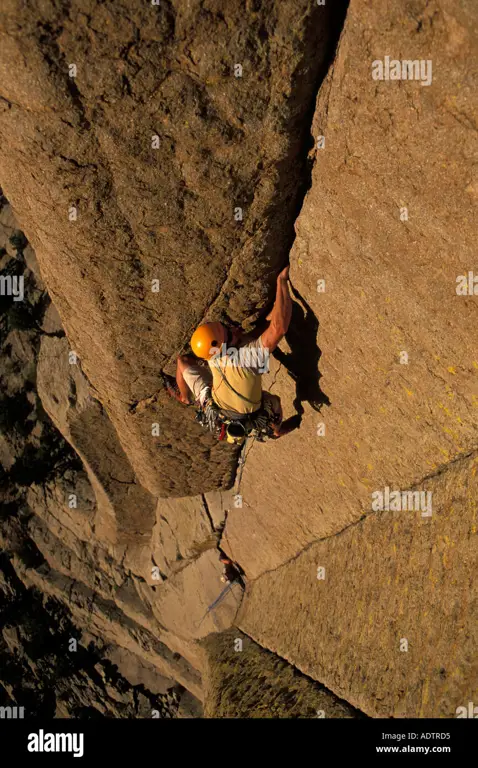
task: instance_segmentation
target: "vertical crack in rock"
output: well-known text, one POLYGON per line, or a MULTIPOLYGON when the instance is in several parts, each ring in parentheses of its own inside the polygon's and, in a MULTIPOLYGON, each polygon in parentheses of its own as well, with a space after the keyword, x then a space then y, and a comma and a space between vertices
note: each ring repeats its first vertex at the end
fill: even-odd
POLYGON ((206 515, 207 515, 211 528, 211 532, 215 534, 216 530, 212 516, 210 512, 208 502, 207 502, 205 494, 201 494, 201 498, 204 510, 206 515))
MULTIPOLYGON (((306 196, 312 184, 312 171, 314 166, 316 153, 315 144, 316 138, 312 133, 312 124, 316 106, 316 101, 320 90, 335 59, 349 4, 349 0, 338 0, 331 15, 328 49, 322 66, 317 74, 312 98, 310 98, 310 105, 303 122, 307 127, 302 129, 301 149, 298 155, 298 163, 303 172, 297 174, 297 183, 295 195, 296 201, 290 218, 289 251, 295 241, 295 224, 300 214, 306 196)), ((238 452, 234 468, 234 479, 232 485, 236 482, 237 474, 239 467, 238 460, 240 455, 238 452)), ((218 299, 230 289, 227 280, 219 293, 218 299)), ((277 268, 282 268, 284 263, 280 263, 277 268)), ((273 386, 277 377, 278 371, 272 385, 273 386)), ((225 320, 230 320, 228 315, 225 320)), ((286 369, 289 376, 290 372, 286 369)))
MULTIPOLYGON (((318 93, 335 58, 338 44, 344 26, 349 0, 337 0, 333 9, 328 10, 327 22, 322 31, 326 41, 326 50, 322 56, 320 66, 314 65, 314 60, 320 59, 318 40, 323 43, 317 30, 322 23, 315 17, 310 22, 304 45, 304 56, 294 73, 291 100, 294 104, 290 112, 300 112, 299 105, 304 103, 308 105, 299 122, 292 119, 289 131, 290 146, 287 154, 276 165, 275 170, 278 176, 277 193, 264 213, 264 220, 257 223, 255 231, 249 233, 238 255, 231 265, 227 275, 215 298, 209 303, 203 319, 218 318, 226 322, 255 322, 262 314, 261 309, 273 298, 276 275, 285 264, 295 239, 295 223, 300 213, 306 195, 312 184, 312 171, 315 160, 315 141, 311 129, 318 93), (257 285, 251 286, 248 281, 255 255, 253 242, 258 229, 265 230, 264 238, 257 267, 263 290, 262 294, 257 285), (316 71, 311 85, 305 76, 305 84, 300 81, 302 73, 316 71), (235 307, 239 302, 242 310, 238 313, 235 307), (295 133, 299 138, 295 143, 295 133)), ((262 174, 267 179, 267 169, 262 174)), ((256 186, 260 188, 260 178, 256 186)))
POLYGON ((97 396, 105 408, 140 484, 154 496, 184 496, 229 487, 235 455, 198 432, 198 426, 164 397, 160 371, 183 347, 206 312, 247 325, 255 323, 271 298, 276 273, 285 262, 294 238, 294 222, 309 184, 307 170, 311 118, 316 95, 333 54, 347 5, 343 0, 334 9, 302 0, 292 5, 269 0, 253 8, 235 0, 217 12, 177 1, 157 6, 141 5, 127 10, 113 3, 92 3, 86 16, 79 2, 27 9, 15 0, 8 6, 5 42, 0 56, 12 72, 23 71, 31 87, 26 95, 21 76, 12 77, 1 89, 10 106, 1 111, 3 182, 24 230, 34 244, 49 290, 57 306, 68 337, 97 396), (161 421, 158 439, 151 440, 151 423, 161 421), (231 62, 242 62, 244 76, 236 78, 231 62), (67 216, 72 204, 78 215, 74 225, 67 216), (43 204, 45 188, 56 204, 43 204), (237 205, 244 212, 241 222, 233 217, 237 205), (109 36, 97 32, 108 22, 109 36), (152 148, 151 137, 158 137, 158 148, 152 148), (158 283, 159 291, 151 291, 152 280, 158 283))
MULTIPOLYGON (((308 127, 303 138, 301 152, 304 169, 298 179, 297 199, 295 209, 292 214, 293 227, 300 214, 305 198, 312 185, 312 174, 317 150, 316 143, 318 137, 314 137, 312 131, 312 125, 316 107, 317 97, 330 69, 333 65, 336 57, 341 36, 344 26, 350 0, 336 0, 330 19, 330 32, 328 50, 325 60, 318 74, 314 89, 314 95, 310 102, 309 109, 303 121, 308 127)), ((295 237, 295 229, 289 246, 292 247, 295 237)))

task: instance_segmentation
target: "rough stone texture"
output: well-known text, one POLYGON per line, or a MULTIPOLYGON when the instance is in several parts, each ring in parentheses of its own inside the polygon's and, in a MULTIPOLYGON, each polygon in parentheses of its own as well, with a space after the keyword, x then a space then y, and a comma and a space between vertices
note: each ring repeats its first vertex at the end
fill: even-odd
POLYGON ((153 562, 159 567, 161 574, 169 575, 185 567, 190 559, 197 557, 206 548, 216 548, 218 540, 211 521, 207 514, 202 497, 198 496, 184 499, 159 499, 157 507, 157 519, 152 535, 151 549, 153 562))
MULTIPOLYGON (((105 599, 99 590, 92 589, 81 579, 86 578, 87 569, 79 570, 75 562, 71 563, 80 576, 77 580, 60 572, 68 569, 68 563, 60 559, 58 548, 56 558, 50 555, 51 567, 42 557, 34 568, 30 562, 26 563, 24 553, 16 551, 22 541, 19 530, 14 540, 14 531, 2 526, 2 547, 9 551, 16 574, 28 589, 35 588, 43 594, 61 601, 68 597, 67 605, 77 623, 88 635, 106 643, 127 650, 153 666, 162 675, 176 680, 198 697, 202 697, 200 673, 175 650, 159 640, 160 627, 156 622, 152 622, 147 610, 137 598, 134 603, 134 593, 127 594, 128 583, 116 589, 112 599, 105 599), (149 619, 151 629, 147 628, 149 619)), ((41 544, 41 540, 37 536, 36 541, 41 544)))
POLYGON ((151 493, 166 495, 193 494, 230 485, 235 462, 235 452, 216 445, 163 390, 161 372, 185 345, 194 327, 209 313, 242 321, 267 303, 274 276, 287 257, 293 235, 292 227, 305 173, 310 110, 333 38, 335 12, 305 0, 296 3, 204 0, 136 4, 107 0, 75 0, 67 6, 55 0, 8 0, 2 7, 3 25, 0 64, 2 95, 0 109, 2 184, 37 255, 46 283, 85 373, 108 414, 140 482, 151 493), (160 422, 161 435, 152 437, 152 423, 160 422), (234 64, 243 66, 242 77, 235 77, 234 64), (238 207, 243 209, 242 222, 234 215, 238 207))
POLYGON ((224 528, 226 516, 229 506, 230 500, 234 494, 234 488, 229 491, 217 491, 204 494, 203 498, 203 502, 207 507, 208 514, 212 520, 215 531, 220 531, 224 528))
POLYGON ((352 0, 334 65, 319 94, 313 125, 314 136, 325 135, 325 148, 316 151, 312 183, 296 225, 297 237, 291 255, 291 280, 296 292, 293 323, 277 360, 281 363, 273 390, 283 397, 287 415, 293 401, 304 412, 300 429, 276 445, 255 445, 248 458, 242 481, 243 509, 230 508, 223 542, 251 578, 284 562, 312 541, 335 534, 371 510, 371 492, 387 485, 405 489, 477 446, 478 411, 476 341, 477 297, 456 295, 456 277, 474 269, 477 225, 475 185, 477 74, 470 62, 477 61, 477 5, 467 0, 455 0, 443 8, 433 0, 408 3, 406 8, 389 0, 376 7, 361 0, 352 0), (415 81, 374 81, 371 76, 371 61, 385 57, 433 59, 433 85, 426 87, 415 81), (408 221, 400 221, 401 206, 408 207, 408 221), (325 293, 317 293, 317 280, 325 279, 325 293), (408 365, 400 364, 400 352, 408 352, 408 365), (317 436, 318 424, 325 423, 325 436, 317 436), (310 403, 325 403, 318 414, 310 403))
POLYGON ((187 719, 194 719, 203 716, 203 709, 199 701, 188 691, 184 691, 180 697, 177 715, 178 718, 187 719))
MULTIPOLYGON (((242 596, 242 589, 237 584, 212 612, 207 610, 220 595, 224 587, 220 580, 222 570, 216 548, 184 560, 182 570, 162 583, 154 578, 151 570, 142 577, 127 568, 126 551, 121 562, 117 549, 107 550, 89 533, 88 524, 80 526, 85 504, 79 478, 68 478, 64 481, 32 488, 27 495, 29 510, 34 513, 26 522, 21 538, 27 533, 29 542, 41 556, 38 566, 25 569, 22 558, 15 553, 16 571, 27 586, 34 586, 59 599, 67 598, 67 604, 77 621, 97 637, 131 652, 182 684, 196 695, 200 695, 199 678, 202 662, 201 652, 194 647, 194 641, 211 631, 227 628, 232 624, 242 596), (78 509, 70 510, 71 518, 66 514, 64 500, 73 487, 78 496, 78 509)), ((2 534, 5 547, 18 554, 15 534, 16 528, 5 524, 2 534)))
MULTIPOLYGON (((116 522, 128 506, 128 493, 141 486, 129 482, 127 463, 99 403, 91 397, 87 383, 78 366, 66 364, 65 338, 40 277, 27 266, 34 263, 34 257, 25 258, 29 247, 11 215, 11 208, 1 199, 0 232, 3 241, 1 273, 23 275, 25 282, 25 300, 16 304, 11 297, 2 297, 0 324, 1 373, 0 408, 1 441, 0 446, 0 615, 7 632, 0 642, 2 661, 2 705, 14 702, 51 717, 110 715, 124 717, 149 716, 147 695, 165 694, 180 681, 196 697, 201 695, 201 653, 188 642, 168 631, 154 618, 151 606, 157 586, 151 586, 152 550, 151 530, 122 541, 115 533, 116 522), (77 661, 61 662, 63 635, 58 631, 59 611, 71 625, 80 644, 77 661), (47 658, 31 645, 28 610, 22 608, 33 602, 43 633, 52 638, 47 658), (41 356, 40 388, 50 411, 67 438, 82 455, 95 491, 75 454, 49 420, 38 395, 37 366, 41 356), (107 665, 114 654, 123 661, 128 654, 129 664, 122 663, 124 680, 107 665), (103 681, 95 668, 100 652, 108 673, 103 681), (90 435, 85 427, 88 414, 95 413, 95 429, 90 435), (156 691, 158 679, 173 681, 167 690, 156 691), (39 669, 32 682, 28 680, 28 669, 34 669, 38 658, 39 669), (106 520, 101 502, 108 503, 113 520, 106 520), (59 665, 67 674, 54 677, 55 665, 59 665), (91 645, 95 648, 94 657, 85 653, 91 645), (130 688, 143 685, 143 692, 130 688)), ((166 716, 198 711, 187 698, 181 711, 182 695, 180 690, 177 701, 156 708, 166 716)), ((183 568, 198 555, 190 538, 185 538, 183 568)), ((211 526, 207 527, 207 541, 201 541, 202 528, 198 524, 194 543, 199 547, 211 546, 211 526)), ((139 509, 129 508, 132 519, 141 519, 141 497, 135 494, 139 509)), ((208 520, 201 497, 197 508, 208 520)), ((181 598, 187 611, 187 595, 181 598)), ((192 506, 186 499, 185 512, 192 506)), ((172 507, 166 501, 166 514, 172 507)), ((182 530, 187 531, 185 515, 182 530)), ((150 529, 155 520, 154 507, 150 529)))
POLYGON ((236 628, 226 632, 210 635, 203 641, 206 657, 203 685, 205 694, 204 715, 210 718, 351 718, 360 716, 353 708, 333 695, 323 687, 301 674, 282 659, 263 649, 236 628))
POLYGON ((10 207, 0 195, 0 272, 2 277, 15 276, 24 280, 24 300, 17 302, 10 295, 1 296, 0 315, 0 350, 1 356, 0 385, 0 489, 4 492, 3 482, 5 470, 9 473, 12 487, 16 485, 11 500, 8 494, 2 494, 2 502, 7 503, 15 498, 19 487, 26 486, 45 476, 59 463, 65 473, 69 467, 80 467, 80 461, 64 454, 65 442, 53 428, 43 408, 36 392, 36 376, 37 358, 43 332, 42 323, 50 302, 44 287, 28 264, 34 263, 34 258, 27 261, 26 252, 31 250, 22 232, 17 229, 10 207))
POLYGON ((155 668, 130 652, 118 647, 103 648, 103 655, 118 667, 121 674, 134 685, 144 685, 150 689, 153 693, 165 693, 173 686, 175 681, 159 674, 155 668))
POLYGON ((113 541, 149 541, 155 518, 156 501, 136 480, 135 476, 108 417, 98 400, 93 397, 88 382, 75 358, 70 358, 71 351, 67 339, 43 336, 38 363, 37 380, 38 391, 45 409, 59 430, 70 443, 82 460, 96 494, 98 506, 97 535, 108 537, 113 541))
MULTIPOLYGON (((183 689, 172 681, 162 691, 150 690, 146 684, 151 676, 140 682, 131 684, 91 641, 86 648, 81 645, 78 630, 71 621, 67 610, 60 602, 44 597, 33 589, 26 589, 16 576, 3 553, 0 557, 0 614, 2 622, 0 637, 0 657, 1 663, 0 706, 21 706, 25 707, 25 718, 43 720, 54 717, 97 718, 151 717, 153 708, 163 717, 183 716, 180 710, 183 698, 183 689), (72 650, 72 639, 78 642, 76 649, 72 650)), ((192 702, 200 703, 190 695, 184 703, 190 707, 192 702)))
MULTIPOLYGON (((59 314, 49 307, 33 252, 6 210, 0 270, 25 270, 29 298, 22 307, 7 303, 0 316, 2 426, 0 488, 6 495, 0 523, 0 539, 10 567, 27 590, 65 603, 75 623, 83 628, 82 642, 129 659, 133 676, 141 669, 179 681, 197 700, 203 697, 201 676, 211 661, 197 639, 237 621, 251 635, 353 705, 374 716, 453 716, 457 707, 476 697, 476 592, 473 582, 476 493, 477 361, 473 359, 476 297, 456 295, 456 277, 472 270, 476 227, 476 9, 470 0, 409 0, 405 7, 386 0, 378 7, 352 0, 334 64, 318 95, 311 133, 325 136, 325 148, 308 151, 311 112, 333 26, 324 34, 330 9, 306 3, 177 2, 134 8, 111 0, 35 1, 7 0, 0 49, 0 151, 5 187, 33 244, 59 314), (202 317, 224 317, 249 325, 268 304, 274 276, 289 254, 293 222, 313 166, 311 185, 296 225, 297 238, 291 252, 294 316, 266 386, 282 396, 286 417, 298 413, 301 428, 279 443, 254 446, 248 455, 238 507, 229 490, 237 454, 199 430, 189 411, 167 398, 161 378, 202 317), (371 511, 371 493, 385 487, 433 491, 433 517, 371 511), (371 61, 385 57, 432 59, 434 83, 373 81, 371 61), (217 544, 244 569, 248 591, 238 620, 239 585, 214 612, 206 612, 222 590, 217 544), (92 485, 48 419, 34 390, 40 345, 40 386, 47 411, 82 458, 92 485), (76 514, 64 507, 72 486, 81 502, 76 514), (67 362, 67 350, 80 354, 76 371, 67 362), (234 78, 234 63, 244 65, 243 78, 234 78), (245 213, 241 223, 232 214, 239 205, 245 213), (326 580, 316 579, 319 565, 326 568, 326 580), (190 500, 156 498, 188 494, 190 500)), ((227 689, 230 658, 218 642, 218 686, 227 689)), ((22 633, 8 625, 0 651, 18 652, 22 633)), ((260 691, 236 668, 239 684, 261 709, 260 691)))
POLYGON ((217 551, 211 550, 204 553, 196 560, 165 583, 158 592, 154 607, 155 614, 164 626, 178 636, 187 640, 198 639, 212 632, 228 628, 232 625, 242 598, 242 586, 238 583, 232 583, 229 588, 220 581, 222 570, 217 551), (221 596, 224 590, 224 596, 211 611, 210 609, 221 596))
POLYGON ((366 714, 376 717, 456 717, 456 708, 476 698, 478 691, 478 664, 476 654, 478 639, 478 591, 476 581, 478 550, 476 544, 478 501, 478 460, 476 456, 459 460, 425 483, 422 487, 432 493, 433 511, 431 518, 423 518, 420 512, 377 512, 334 536, 314 544, 289 563, 255 580, 244 602, 237 623, 260 644, 279 654, 366 714), (318 578, 318 567, 325 568, 324 578, 318 578))

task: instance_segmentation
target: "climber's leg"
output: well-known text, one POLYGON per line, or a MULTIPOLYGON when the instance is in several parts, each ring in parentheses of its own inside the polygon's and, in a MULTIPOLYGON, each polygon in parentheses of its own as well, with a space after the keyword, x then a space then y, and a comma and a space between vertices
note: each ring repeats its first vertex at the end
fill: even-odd
POLYGON ((177 365, 177 372, 176 377, 181 396, 181 402, 189 402, 190 396, 188 391, 192 392, 195 402, 202 406, 207 394, 207 390, 212 386, 212 374, 209 368, 199 364, 194 357, 183 355, 178 358, 177 365))
POLYGON ((283 418, 283 414, 281 402, 279 396, 273 394, 265 391, 263 394, 263 400, 269 403, 272 411, 274 415, 274 420, 271 424, 271 427, 275 436, 279 436, 279 433, 283 418))

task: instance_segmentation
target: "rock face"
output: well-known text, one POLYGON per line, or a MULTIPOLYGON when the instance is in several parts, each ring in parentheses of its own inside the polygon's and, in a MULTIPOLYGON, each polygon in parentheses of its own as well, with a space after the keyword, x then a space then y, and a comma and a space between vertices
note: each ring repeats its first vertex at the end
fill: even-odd
POLYGON ((476 573, 478 562, 476 542, 476 518, 478 507, 477 457, 460 460, 422 485, 432 496, 434 506, 431 518, 422 517, 421 512, 395 511, 372 514, 338 534, 313 544, 297 558, 254 582, 238 620, 239 626, 262 645, 279 654, 366 714, 376 717, 455 717, 456 709, 475 695, 478 672, 476 649, 478 639, 476 573))
MULTIPOLYGON (((168 508, 163 511, 135 481, 101 406, 91 395, 78 365, 68 365, 64 336, 39 276, 26 265, 36 268, 34 254, 12 216, 11 208, 2 200, 0 227, 2 237, 1 276, 15 274, 24 278, 24 301, 15 303, 11 296, 2 297, 0 344, 2 355, 0 410, 2 431, 0 461, 0 612, 3 635, 0 641, 2 664, 2 705, 25 706, 28 716, 84 716, 151 717, 154 709, 162 716, 181 716, 200 711, 201 686, 200 655, 189 644, 168 631, 154 618, 151 603, 157 589, 159 599, 165 586, 152 578, 151 531, 157 518, 166 519, 168 508), (137 509, 138 513, 152 514, 149 528, 134 534, 121 523, 137 509), (88 471, 49 420, 44 405, 81 456, 88 471), (84 427, 92 413, 96 416, 94 433, 84 427), (187 697, 182 707, 183 690, 187 689, 197 704, 187 697), (47 638, 36 647, 35 636, 47 638), (155 586, 143 587, 146 579, 155 586), (44 394, 43 406, 37 391, 44 394), (70 648, 72 637, 78 646, 70 648)), ((198 528, 190 547, 181 541, 184 568, 198 556, 193 543, 205 554, 218 543, 209 523, 198 528)), ((218 560, 203 578, 202 589, 221 592, 220 565, 218 560)), ((194 596, 208 606, 206 593, 198 586, 194 596)), ((174 611, 162 613, 165 623, 173 623, 174 611)), ((178 593, 183 606, 187 597, 178 593)))
MULTIPOLYGON (((2 664, 2 674, 0 688, 0 706, 9 706, 13 702, 24 707, 24 716, 28 719, 62 717, 88 718, 113 717, 151 717, 154 709, 162 717, 176 717, 183 698, 182 688, 169 679, 159 690, 150 691, 144 683, 154 679, 150 672, 133 685, 119 673, 116 663, 109 661, 103 649, 99 649, 91 642, 87 648, 82 647, 80 633, 70 620, 68 612, 60 602, 53 599, 43 600, 41 594, 33 589, 27 589, 16 576, 7 558, 2 553, 0 567, 0 609, 2 617, 2 633, 0 637, 0 657, 2 664)), ((131 677, 130 668, 125 670, 131 677)))
POLYGON ((156 500, 138 483, 109 419, 98 400, 93 397, 87 381, 69 347, 67 339, 47 336, 42 339, 38 363, 37 376, 38 392, 44 407, 58 429, 68 440, 82 460, 96 494, 100 516, 96 524, 102 528, 97 534, 107 536, 114 542, 118 539, 127 541, 133 538, 137 542, 143 538, 148 542, 155 519, 156 500))
POLYGON ((477 296, 456 294, 457 278, 471 271, 477 225, 475 183, 469 160, 476 151, 476 76, 468 65, 476 56, 476 8, 467 2, 453 2, 442 12, 436 3, 414 3, 406 16, 394 3, 382 3, 380 11, 359 0, 352 2, 334 65, 319 95, 313 123, 314 136, 325 136, 325 147, 317 151, 311 187, 296 225, 297 237, 291 255, 295 317, 270 380, 286 404, 286 416, 297 410, 302 417, 300 429, 275 446, 261 445, 253 447, 242 478, 243 508, 229 508, 222 546, 239 561, 253 583, 239 622, 246 632, 372 716, 451 716, 476 690, 476 562, 476 432, 478 424, 475 340, 477 296), (434 83, 374 81, 371 76, 372 61, 386 57, 433 60, 434 83), (386 488, 431 492, 431 519, 409 510, 382 512, 373 503, 386 488), (401 638, 408 639, 408 653, 400 652, 401 638), (325 581, 317 580, 319 567, 325 568, 325 581))
POLYGON ((477 448, 478 404, 475 332, 477 316, 477 297, 456 295, 457 278, 473 269, 475 234, 478 222, 469 157, 477 150, 472 108, 476 107, 476 80, 467 63, 476 56, 476 9, 466 2, 452 2, 442 14, 434 3, 414 3, 408 16, 391 2, 374 11, 359 0, 351 4, 334 65, 319 95, 313 123, 314 136, 325 136, 325 147, 317 151, 310 189, 296 225, 297 237, 291 253, 291 276, 295 300, 292 328, 277 358, 273 390, 283 397, 287 414, 304 411, 300 429, 271 450, 269 445, 254 446, 242 477, 243 509, 231 510, 225 531, 230 548, 251 578, 284 562, 312 541, 335 534, 371 511, 371 493, 387 485, 406 489, 477 448), (374 81, 371 75, 373 61, 395 52, 398 58, 432 57, 434 78, 429 88, 415 81, 374 81))
POLYGON ((335 12, 305 0, 294 3, 266 2, 201 2, 130 6, 86 0, 76 0, 67 9, 54 2, 35 3, 27 9, 15 0, 5 7, 0 62, 1 82, 2 184, 39 259, 45 281, 67 331, 68 338, 113 425, 142 486, 156 495, 186 495, 230 485, 236 454, 218 447, 164 394, 161 373, 186 345, 194 327, 207 315, 242 321, 267 303, 276 270, 285 262, 293 237, 293 223, 305 173, 311 107, 335 34, 335 12))
POLYGON ((359 713, 318 684, 300 674, 283 660, 262 648, 236 628, 219 634, 211 634, 203 641, 207 662, 205 666, 204 681, 206 703, 204 716, 216 718, 350 718, 361 717, 359 713))
POLYGON ((191 639, 198 639, 216 630, 226 629, 233 623, 242 598, 242 589, 239 583, 224 586, 218 593, 217 585, 218 581, 217 575, 219 570, 217 552, 212 549, 200 556, 173 578, 170 578, 161 590, 154 607, 157 618, 165 624, 166 628, 182 638, 191 639), (208 609, 221 599, 213 611, 208 609), (186 611, 185 597, 189 603, 186 611))
MULTIPOLYGON (((334 716, 450 717, 476 694, 476 518, 477 404, 475 336, 477 313, 473 279, 476 214, 476 49, 478 14, 472 0, 411 0, 404 8, 386 0, 377 8, 363 0, 351 0, 333 64, 327 69, 344 11, 305 2, 175 2, 132 9, 108 1, 76 0, 68 6, 8 1, 0 46, 2 182, 19 218, 18 226, 4 205, 2 271, 25 271, 29 300, 19 308, 10 301, 1 319, 4 387, 0 455, 6 504, 0 531, 6 557, 25 590, 66 605, 72 624, 83 626, 82 647, 92 646, 132 686, 143 685, 152 696, 168 695, 175 680, 188 692, 173 714, 195 716, 203 698, 208 716, 260 714, 311 716, 315 707, 334 716), (273 362, 265 387, 279 394, 297 429, 279 442, 251 446, 238 495, 231 492, 238 455, 200 431, 189 411, 167 397, 162 379, 202 318, 222 318, 249 326, 267 312, 275 275, 290 254, 294 309, 291 327, 273 362), (375 79, 378 63, 397 59, 416 79, 375 79), (235 561, 239 576, 222 601, 221 552, 235 561), (284 658, 319 684, 303 690, 284 658), (31 242, 56 309, 50 305, 21 225, 31 242), (237 637, 248 644, 244 657, 233 646, 237 637), (251 682, 264 664, 262 687, 251 682)), ((0 648, 18 652, 22 639, 12 623, 0 648)))
POLYGON ((162 574, 170 575, 183 569, 185 564, 192 558, 198 557, 202 550, 216 546, 218 538, 214 525, 208 516, 202 497, 193 497, 189 499, 180 499, 160 500, 157 507, 156 522, 152 535, 152 559, 162 574))

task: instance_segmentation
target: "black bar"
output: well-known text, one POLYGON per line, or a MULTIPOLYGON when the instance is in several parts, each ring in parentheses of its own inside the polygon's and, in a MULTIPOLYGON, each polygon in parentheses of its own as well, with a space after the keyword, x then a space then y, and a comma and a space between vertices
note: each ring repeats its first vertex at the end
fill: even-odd
POLYGON ((241 751, 252 765, 263 755, 269 767, 275 755, 283 762, 312 761, 312 766, 319 765, 324 758, 363 757, 398 755, 420 754, 425 758, 433 758, 438 754, 454 759, 475 756, 478 732, 477 719, 404 719, 399 720, 357 719, 316 719, 224 720, 210 719, 93 720, 3 720, 0 724, 0 747, 4 765, 13 758, 34 764, 43 761, 95 765, 97 761, 110 768, 113 760, 132 760, 132 768, 149 763, 154 766, 177 760, 182 766, 186 759, 213 762, 238 761, 241 751), (71 751, 45 751, 52 745, 58 748, 70 746, 71 751), (44 747, 42 752, 29 751, 29 747, 44 747), (56 742, 56 733, 66 736, 56 742))

